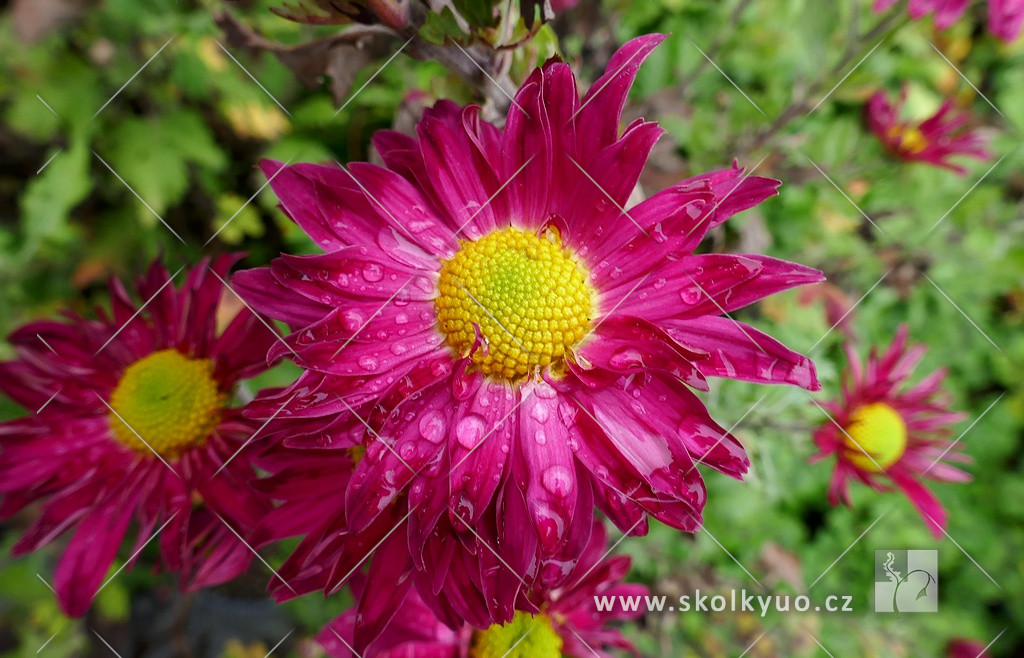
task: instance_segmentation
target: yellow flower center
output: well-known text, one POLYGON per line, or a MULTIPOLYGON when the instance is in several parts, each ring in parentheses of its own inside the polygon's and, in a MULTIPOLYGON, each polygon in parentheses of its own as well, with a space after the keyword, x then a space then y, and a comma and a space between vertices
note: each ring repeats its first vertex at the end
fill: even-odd
POLYGON ((487 629, 476 633, 469 658, 561 658, 562 652, 563 640, 554 629, 550 618, 544 614, 534 616, 525 612, 517 611, 512 621, 504 625, 494 624, 487 629))
POLYGON ((174 349, 165 349, 151 354, 131 364, 125 370, 109 401, 113 412, 110 416, 110 427, 115 438, 121 443, 141 453, 151 454, 151 450, 163 457, 176 457, 186 448, 202 444, 219 422, 226 396, 221 393, 213 376, 214 364, 212 360, 190 358, 174 349))
POLYGON ((927 146, 927 140, 919 129, 910 125, 893 125, 888 131, 890 137, 899 139, 899 148, 912 154, 916 154, 922 152, 927 146))
POLYGON ((558 361, 587 334, 593 314, 594 294, 586 270, 562 244, 556 231, 549 230, 538 236, 514 227, 495 231, 476 241, 460 241, 460 249, 451 259, 442 262, 439 280, 439 295, 435 301, 438 322, 450 346, 461 355, 469 354, 477 337, 477 327, 486 344, 472 354, 472 360, 487 375, 514 380, 558 361))
POLYGON ((884 403, 871 403, 855 409, 846 428, 847 437, 845 441, 847 458, 858 468, 872 472, 880 472, 898 461, 905 451, 907 444, 907 429, 904 421, 896 410, 884 403))

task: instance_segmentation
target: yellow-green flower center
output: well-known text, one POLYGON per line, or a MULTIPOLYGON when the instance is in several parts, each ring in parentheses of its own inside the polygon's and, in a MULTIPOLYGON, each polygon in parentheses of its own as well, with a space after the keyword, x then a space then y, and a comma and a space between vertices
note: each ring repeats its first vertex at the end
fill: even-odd
POLYGON ((438 322, 449 344, 460 356, 470 353, 477 336, 477 327, 487 344, 473 353, 472 360, 486 374, 509 380, 514 380, 558 361, 587 334, 593 314, 594 294, 586 270, 562 244, 557 232, 550 230, 538 236, 514 227, 493 232, 476 241, 460 241, 460 249, 451 259, 442 262, 439 280, 439 295, 435 301, 438 322))
POLYGON ((927 146, 927 140, 919 129, 910 125, 894 125, 887 130, 890 138, 898 139, 900 149, 912 154, 917 154, 923 151, 927 146))
POLYGON ((549 617, 544 614, 533 615, 517 610, 512 621, 504 625, 494 624, 484 631, 476 632, 469 658, 561 658, 563 641, 555 630, 549 617))
POLYGON ((208 359, 193 359, 171 348, 152 353, 127 367, 112 394, 109 403, 113 411, 110 415, 110 426, 115 439, 140 453, 151 454, 151 450, 163 457, 176 457, 186 448, 204 443, 219 421, 226 397, 220 390, 213 376, 214 362, 208 359))
POLYGON ((847 436, 845 440, 847 458, 857 467, 870 472, 880 472, 898 461, 905 451, 907 444, 907 429, 904 421, 896 410, 884 403, 871 403, 856 408, 850 416, 850 421, 845 429, 847 436))

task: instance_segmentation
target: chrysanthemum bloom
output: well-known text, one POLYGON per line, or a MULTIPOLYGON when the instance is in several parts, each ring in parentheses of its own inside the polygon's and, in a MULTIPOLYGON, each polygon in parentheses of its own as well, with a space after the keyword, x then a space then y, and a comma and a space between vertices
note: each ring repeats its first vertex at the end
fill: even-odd
POLYGON ((410 549, 420 565, 425 541, 442 520, 467 535, 486 523, 485 510, 499 509, 507 539, 499 548, 506 563, 525 566, 517 577, 559 583, 587 543, 596 504, 625 532, 644 533, 647 514, 687 532, 699 529, 706 492, 696 462, 740 478, 749 464, 742 446, 715 421, 689 387, 708 390, 707 376, 818 388, 812 363, 754 328, 722 316, 773 293, 823 279, 817 270, 759 255, 693 254, 708 229, 775 194, 778 181, 745 175, 737 167, 691 178, 623 211, 660 129, 639 119, 620 132, 620 114, 639 65, 664 37, 647 35, 627 43, 612 59, 606 73, 581 100, 569 66, 553 60, 534 72, 517 92, 503 131, 479 119, 478 109, 442 102, 424 113, 415 138, 385 130, 373 138, 386 167, 263 164, 284 209, 327 253, 280 257, 269 266, 236 274, 235 287, 254 307, 291 325, 287 341, 305 372, 291 388, 259 397, 249 409, 263 419, 281 409, 278 426, 291 446, 351 448, 354 440, 366 450, 344 492, 348 531, 359 534, 395 503, 410 511, 410 549))
POLYGON ((890 490, 893 485, 904 492, 923 517, 932 533, 941 538, 946 522, 946 512, 934 495, 919 482, 925 477, 941 481, 966 482, 971 476, 945 461, 966 462, 970 459, 948 440, 951 425, 964 418, 965 414, 949 411, 948 397, 939 389, 947 372, 942 368, 906 390, 901 390, 927 349, 923 346, 907 348, 908 329, 905 325, 900 327, 892 344, 880 357, 873 348, 863 367, 851 345, 847 344, 848 369, 844 375, 842 399, 822 405, 831 417, 815 432, 814 439, 820 450, 814 460, 836 455, 837 461, 828 490, 831 504, 849 503, 848 479, 854 478, 880 491, 890 490))
POLYGON ((954 112, 952 101, 946 100, 934 115, 920 122, 901 118, 908 92, 905 86, 894 103, 882 92, 878 92, 869 99, 865 109, 865 114, 871 130, 890 154, 905 161, 926 163, 951 170, 961 175, 966 174, 966 169, 951 162, 951 158, 959 155, 972 157, 982 160, 990 158, 991 154, 985 147, 985 139, 967 126, 971 119, 968 114, 954 112))
POLYGON ((42 513, 13 548, 16 555, 34 551, 69 530, 74 530, 56 569, 55 587, 61 607, 70 615, 84 614, 101 585, 133 520, 138 532, 132 555, 158 531, 163 566, 196 586, 220 583, 247 569, 252 554, 232 530, 256 523, 268 507, 263 497, 246 493, 253 472, 248 452, 240 450, 259 427, 229 406, 235 384, 267 368, 266 351, 275 338, 250 311, 243 310, 218 334, 217 313, 224 286, 216 277, 226 277, 237 256, 224 256, 191 270, 181 290, 170 284, 170 275, 162 265, 154 264, 136 288, 144 306, 135 303, 120 281, 111 282, 111 313, 98 310, 95 321, 67 312, 67 322, 37 321, 16 330, 9 338, 18 358, 0 364, 0 390, 33 413, 0 424, 0 518, 6 518, 36 500, 42 503, 42 513))
MULTIPOLYGON (((454 629, 442 623, 414 590, 409 595, 378 638, 360 654, 366 658, 399 658, 405 656, 427 656, 435 658, 587 658, 593 656, 611 658, 610 649, 632 650, 632 645, 617 629, 608 627, 612 623, 635 619, 643 615, 642 606, 623 605, 623 601, 637 601, 650 594, 645 586, 621 582, 628 572, 631 560, 624 556, 604 559, 607 548, 605 532, 600 523, 596 523, 588 546, 568 578, 570 586, 554 591, 536 591, 533 603, 524 597, 521 608, 510 622, 477 629, 467 624, 460 624, 454 629)), ((356 610, 349 610, 330 623, 317 637, 332 658, 351 658, 356 617, 356 610)), ((374 583, 360 577, 352 589, 361 597, 374 583)))
MULTIPOLYGON (((988 0, 988 29, 993 35, 1006 42, 1012 42, 1020 35, 1024 24, 1024 0, 988 0)), ((948 29, 964 15, 970 4, 970 0, 908 0, 907 13, 915 20, 934 13, 935 27, 940 30, 948 29)), ((899 0, 874 0, 873 11, 880 12, 887 10, 896 4, 899 0)))

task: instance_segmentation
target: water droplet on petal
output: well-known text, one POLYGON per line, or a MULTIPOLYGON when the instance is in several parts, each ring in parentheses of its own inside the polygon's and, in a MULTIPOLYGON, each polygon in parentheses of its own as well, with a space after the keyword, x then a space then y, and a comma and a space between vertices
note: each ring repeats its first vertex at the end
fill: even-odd
POLYGON ((542 403, 533 404, 530 415, 535 420, 541 423, 547 422, 549 415, 549 410, 548 406, 542 403))
POLYGON ((418 425, 419 432, 423 438, 433 443, 438 443, 444 438, 446 426, 445 421, 439 413, 435 412, 428 412, 420 418, 418 425))
POLYGON ((693 305, 699 302, 701 298, 701 292, 696 286, 692 286, 680 291, 679 295, 683 302, 688 305, 693 305))
POLYGON ((485 433, 486 425, 484 418, 476 414, 468 414, 460 420, 456 428, 456 437, 461 446, 469 450, 475 449, 481 441, 485 433))
POLYGON ((566 496, 571 492, 575 483, 574 475, 566 466, 557 464, 547 468, 542 475, 542 484, 551 494, 562 497, 566 496))
POLYGON ((409 323, 409 318, 407 314, 403 313, 398 313, 395 317, 395 323, 401 325, 409 323))
POLYGON ((355 331, 361 327, 365 321, 365 318, 361 312, 355 309, 346 309, 342 314, 342 324, 345 329, 351 331, 355 331))
POLYGON ((371 371, 376 369, 380 365, 377 359, 373 357, 368 355, 363 356, 359 357, 358 362, 360 366, 366 370, 371 371))
POLYGON ((540 382, 535 389, 535 393, 538 398, 548 399, 552 399, 556 397, 557 393, 554 388, 545 382, 540 382))
POLYGON ((383 277, 383 269, 380 264, 374 263, 367 263, 363 269, 363 275, 366 280, 370 282, 379 282, 383 277))

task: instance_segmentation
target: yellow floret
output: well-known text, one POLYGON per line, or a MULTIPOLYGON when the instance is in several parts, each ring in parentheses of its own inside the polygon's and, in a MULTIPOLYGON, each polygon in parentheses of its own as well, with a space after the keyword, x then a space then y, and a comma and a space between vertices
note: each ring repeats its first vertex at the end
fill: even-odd
POLYGON ((203 444, 218 423, 225 400, 213 376, 214 364, 212 360, 191 358, 173 349, 165 349, 149 355, 127 366, 108 403, 113 411, 110 416, 111 431, 119 442, 141 453, 150 454, 154 452, 163 457, 177 457, 185 448, 203 444))
POLYGON ((476 241, 461 241, 459 251, 450 259, 442 263, 439 280, 439 295, 435 302, 438 321, 448 343, 460 355, 469 354, 476 339, 476 326, 487 343, 486 347, 473 352, 473 361, 485 374, 508 380, 514 380, 560 360, 589 331, 593 314, 594 294, 585 269, 561 243, 557 233, 549 231, 539 236, 516 227, 493 232, 476 241))
POLYGON ((907 444, 907 431, 905 423, 899 413, 889 405, 882 403, 872 403, 858 407, 851 415, 850 421, 845 429, 847 436, 845 440, 849 460, 859 468, 872 472, 880 472, 898 461, 905 451, 907 444))

